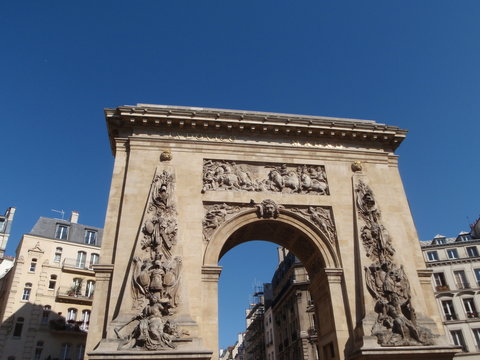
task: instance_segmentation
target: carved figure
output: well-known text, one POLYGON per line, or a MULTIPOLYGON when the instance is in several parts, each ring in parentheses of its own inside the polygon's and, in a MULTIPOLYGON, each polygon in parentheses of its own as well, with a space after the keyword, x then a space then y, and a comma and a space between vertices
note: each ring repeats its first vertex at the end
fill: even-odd
POLYGON ((231 214, 240 210, 240 209, 237 205, 236 207, 228 205, 224 203, 222 204, 216 204, 208 208, 203 221, 203 231, 204 239, 208 241, 213 232, 226 220, 227 215, 231 214))
POLYGON ((281 205, 277 205, 273 200, 267 199, 263 201, 262 202, 262 203, 255 205, 257 208, 257 213, 258 217, 263 218, 277 218, 279 215, 279 211, 282 207, 281 205))
POLYGON ((292 208, 291 210, 299 213, 305 217, 311 220, 327 237, 330 243, 334 243, 337 237, 336 234, 336 229, 334 223, 332 219, 330 210, 320 207, 316 207, 310 206, 306 209, 298 208, 292 208))
POLYGON ((133 258, 132 265, 132 285, 133 308, 141 311, 138 315, 122 326, 114 330, 121 341, 118 349, 142 348, 148 350, 158 350, 170 348, 175 348, 174 341, 181 336, 172 317, 179 302, 177 294, 180 281, 181 258, 171 256, 176 242, 177 225, 174 198, 174 176, 166 171, 164 171, 154 177, 151 188, 149 199, 142 229, 143 236, 140 249, 137 250, 138 255, 133 258))
POLYGON ((380 345, 386 346, 433 345, 435 336, 429 330, 417 324, 415 311, 411 303, 411 294, 408 279, 402 267, 394 263, 393 258, 395 251, 391 243, 390 237, 386 229, 380 222, 381 214, 377 207, 372 191, 364 182, 360 181, 355 188, 358 213, 365 224, 361 229, 361 238, 367 256, 372 260, 372 264, 364 269, 367 288, 376 301, 374 311, 378 314, 377 319, 372 328, 372 335, 376 336, 380 345))
POLYGON ((250 164, 241 165, 231 161, 223 161, 205 160, 203 170, 203 185, 202 192, 222 190, 245 191, 262 191, 296 193, 316 193, 322 195, 328 195, 328 186, 324 168, 320 166, 303 165, 296 168, 290 167, 285 164, 279 166, 275 165, 269 165, 265 166, 250 164))

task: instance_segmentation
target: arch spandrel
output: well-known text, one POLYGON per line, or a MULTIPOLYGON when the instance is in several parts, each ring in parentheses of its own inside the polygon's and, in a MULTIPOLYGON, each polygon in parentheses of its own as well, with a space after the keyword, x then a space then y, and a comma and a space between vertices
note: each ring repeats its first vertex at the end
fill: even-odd
POLYGON ((261 240, 273 242, 290 249, 307 265, 313 259, 320 261, 323 268, 341 268, 340 260, 335 250, 334 245, 322 231, 310 221, 287 209, 280 209, 277 218, 259 218, 257 211, 253 208, 237 214, 217 228, 209 240, 204 255, 203 266, 216 266, 223 255, 235 246, 248 241, 261 240))

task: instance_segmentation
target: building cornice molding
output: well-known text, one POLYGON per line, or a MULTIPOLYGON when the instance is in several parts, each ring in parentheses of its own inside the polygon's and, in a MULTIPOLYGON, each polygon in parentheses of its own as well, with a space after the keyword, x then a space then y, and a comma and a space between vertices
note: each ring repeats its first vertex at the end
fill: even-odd
POLYGON ((176 131, 183 132, 200 131, 204 133, 222 133, 240 135, 251 134, 269 136, 279 136, 283 139, 288 138, 302 138, 332 141, 371 144, 375 147, 385 148, 393 152, 405 138, 407 131, 395 126, 386 125, 370 120, 351 119, 328 117, 233 110, 159 105, 139 104, 135 106, 122 106, 104 109, 112 148, 115 149, 114 138, 126 136, 122 130, 144 127, 145 128, 161 128, 167 131, 176 131))

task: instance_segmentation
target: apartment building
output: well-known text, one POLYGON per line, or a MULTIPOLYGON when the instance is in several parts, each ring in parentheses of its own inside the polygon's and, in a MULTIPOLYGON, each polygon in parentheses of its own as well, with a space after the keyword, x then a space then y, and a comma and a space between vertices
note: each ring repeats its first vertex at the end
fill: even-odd
POLYGON ((5 278, 8 294, 0 301, 0 352, 2 359, 9 360, 31 359, 38 360, 48 359, 71 360, 83 360, 95 283, 93 265, 99 263, 102 229, 94 227, 78 224, 78 212, 73 212, 69 221, 42 217, 38 219, 31 231, 23 236, 17 248, 15 265, 5 278))
POLYGON ((427 267, 433 270, 432 282, 438 307, 442 316, 447 335, 453 344, 461 346, 462 350, 458 357, 480 359, 480 235, 480 224, 477 219, 470 232, 462 232, 456 237, 448 238, 442 235, 436 235, 432 240, 420 242, 427 267))

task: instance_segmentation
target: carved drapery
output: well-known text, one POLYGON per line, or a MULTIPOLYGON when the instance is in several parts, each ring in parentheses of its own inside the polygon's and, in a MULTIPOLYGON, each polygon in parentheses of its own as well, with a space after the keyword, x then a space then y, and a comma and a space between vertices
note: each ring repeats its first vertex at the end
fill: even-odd
POLYGON ((223 190, 275 192, 328 195, 329 190, 325 168, 321 165, 316 166, 312 165, 302 165, 290 166, 286 164, 275 164, 265 165, 250 163, 237 163, 233 161, 215 160, 206 159, 203 165, 203 185, 202 192, 223 190))
POLYGON ((181 258, 172 254, 177 240, 177 214, 175 205, 174 192, 175 180, 173 174, 164 170, 156 172, 151 187, 148 202, 141 230, 141 241, 132 262, 132 270, 131 286, 133 301, 133 308, 139 312, 130 321, 115 330, 118 337, 122 340, 119 349, 127 349, 136 348, 146 350, 153 350, 172 349, 176 347, 174 341, 182 336, 173 318, 179 302, 177 293, 180 281, 181 263, 181 258))
POLYGON ((401 265, 397 265, 394 261, 395 250, 392 245, 390 237, 386 229, 381 222, 381 213, 377 206, 372 190, 360 179, 355 187, 357 212, 364 224, 360 229, 360 236, 367 257, 371 260, 371 265, 364 267, 367 288, 375 300, 374 310, 378 315, 372 329, 372 335, 376 336, 379 344, 385 346, 432 345, 434 341, 434 335, 427 329, 418 325, 414 308, 411 303, 411 293, 408 279, 401 265))

